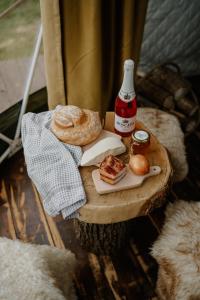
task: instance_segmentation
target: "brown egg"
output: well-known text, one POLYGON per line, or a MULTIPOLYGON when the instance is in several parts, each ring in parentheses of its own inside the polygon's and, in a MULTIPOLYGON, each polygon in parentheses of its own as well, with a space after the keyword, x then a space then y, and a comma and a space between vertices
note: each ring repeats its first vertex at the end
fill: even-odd
POLYGON ((130 156, 129 165, 131 170, 137 175, 144 175, 148 173, 150 168, 150 165, 148 160, 144 155, 138 154, 136 155, 132 155, 130 156))

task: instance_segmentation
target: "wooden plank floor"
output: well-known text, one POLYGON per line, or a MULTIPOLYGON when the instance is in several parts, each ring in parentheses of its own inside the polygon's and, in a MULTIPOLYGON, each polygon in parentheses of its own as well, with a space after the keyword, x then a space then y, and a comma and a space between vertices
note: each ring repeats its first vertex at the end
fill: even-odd
MULTIPOLYGON (((1 188, 0 199, 0 236, 4 236, 13 239, 17 238, 29 242, 39 244, 47 244, 61 248, 69 248, 75 253, 78 260, 78 266, 74 275, 74 281, 78 297, 78 299, 97 300, 113 300, 156 299, 155 286, 157 271, 157 267, 156 263, 150 255, 149 250, 152 244, 158 236, 163 220, 163 209, 156 210, 150 216, 138 218, 132 221, 131 230, 131 239, 126 248, 120 253, 114 257, 104 256, 99 257, 94 254, 85 251, 80 247, 78 239, 76 241, 73 225, 73 221, 65 221, 60 217, 52 218, 45 214, 40 197, 31 182, 27 175, 24 160, 23 153, 19 152, 12 158, 1 166, 1 177, 0 184, 1 188)), ((177 198, 200 201, 200 193, 199 189, 200 185, 200 134, 197 132, 187 139, 187 154, 190 167, 189 174, 182 184, 180 183, 173 186, 172 192, 169 196, 169 200, 173 201, 177 198)))

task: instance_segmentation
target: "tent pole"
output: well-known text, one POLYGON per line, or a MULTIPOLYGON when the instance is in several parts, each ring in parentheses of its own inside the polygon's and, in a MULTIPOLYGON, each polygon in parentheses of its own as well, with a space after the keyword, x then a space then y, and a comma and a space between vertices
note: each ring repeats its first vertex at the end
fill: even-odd
POLYGON ((41 45, 42 39, 42 25, 40 25, 40 29, 39 30, 33 55, 29 70, 25 86, 23 99, 21 108, 20 112, 17 126, 15 134, 15 139, 20 137, 21 124, 22 118, 26 110, 27 105, 30 91, 33 78, 37 61, 41 45))

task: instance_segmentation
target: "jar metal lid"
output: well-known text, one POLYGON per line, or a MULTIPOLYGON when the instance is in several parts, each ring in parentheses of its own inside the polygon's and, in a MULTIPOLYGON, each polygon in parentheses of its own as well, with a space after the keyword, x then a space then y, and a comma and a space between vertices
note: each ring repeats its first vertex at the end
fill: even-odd
POLYGON ((150 137, 149 133, 146 131, 142 130, 139 130, 135 131, 132 135, 132 139, 136 141, 141 143, 145 143, 149 141, 150 137))

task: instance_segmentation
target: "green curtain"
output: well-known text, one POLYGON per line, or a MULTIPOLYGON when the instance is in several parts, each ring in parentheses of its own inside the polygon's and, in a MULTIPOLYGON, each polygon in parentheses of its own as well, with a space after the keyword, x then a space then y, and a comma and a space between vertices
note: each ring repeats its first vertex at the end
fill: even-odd
POLYGON ((130 58, 134 59, 137 66, 139 57, 148 0, 59 0, 41 0, 41 10, 43 26, 43 37, 49 108, 52 109, 58 104, 71 104, 90 109, 100 111, 102 115, 111 107, 122 83, 123 63, 125 59, 130 58))

